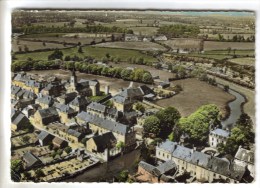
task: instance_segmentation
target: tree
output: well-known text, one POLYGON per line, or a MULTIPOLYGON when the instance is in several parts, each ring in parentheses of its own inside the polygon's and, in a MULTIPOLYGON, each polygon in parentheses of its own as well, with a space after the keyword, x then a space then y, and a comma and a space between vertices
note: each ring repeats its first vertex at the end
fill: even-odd
POLYGON ((147 83, 153 83, 153 79, 151 73, 150 72, 146 72, 143 74, 142 81, 142 82, 147 83))
POLYGON ((123 69, 121 73, 121 75, 122 79, 127 80, 132 80, 132 73, 133 71, 129 69, 123 69))
POLYGON ((224 91, 228 92, 229 90, 229 86, 227 85, 224 86, 224 91))
POLYGON ((83 138, 81 141, 81 143, 85 145, 86 147, 86 144, 87 138, 83 138))
POLYGON ((41 44, 44 46, 46 46, 46 43, 44 42, 41 44))
POLYGON ((83 53, 82 47, 80 46, 79 45, 78 52, 79 53, 83 53))
POLYGON ((189 142, 195 145, 205 145, 208 139, 209 128, 210 124, 216 125, 219 124, 220 114, 220 112, 217 106, 213 104, 208 104, 210 105, 204 105, 202 106, 196 111, 189 116, 180 118, 178 125, 181 131, 188 134, 190 137, 189 142))
POLYGON ((168 138, 170 141, 174 141, 174 133, 172 131, 171 133, 168 137, 168 138))
POLYGON ((31 138, 27 135, 26 135, 22 137, 22 140, 23 142, 28 144, 30 139, 31 138))
POLYGON ((45 175, 43 171, 41 170, 43 169, 37 169, 35 172, 35 176, 38 178, 43 177, 45 175))
POLYGON ((136 109, 137 110, 143 113, 145 110, 144 106, 140 103, 137 103, 135 107, 136 109))
POLYGON ((53 53, 48 56, 48 60, 62 59, 63 55, 63 52, 58 49, 55 49, 53 53))
POLYGON ((167 107, 167 108, 160 110, 154 115, 160 120, 161 128, 160 136, 163 138, 167 138, 167 137, 172 131, 175 126, 178 122, 181 116, 178 110, 173 107, 167 107))
POLYGON ((116 144, 116 147, 119 149, 126 147, 125 146, 124 142, 120 141, 116 144))
POLYGON ((121 171, 117 177, 118 182, 126 182, 128 178, 129 173, 128 170, 125 170, 121 171))
POLYGON ((26 45, 24 45, 24 52, 28 52, 29 50, 28 46, 26 45))
POLYGON ((161 130, 160 121, 156 116, 152 115, 153 116, 150 116, 145 119, 143 127, 144 127, 144 134, 147 135, 152 134, 156 136, 156 137, 159 136, 161 130))
POLYGON ((20 160, 11 160, 11 179, 15 181, 19 181, 19 177, 22 169, 22 161, 20 160))
POLYGON ((68 155, 72 150, 73 149, 69 146, 67 146, 64 150, 68 155))

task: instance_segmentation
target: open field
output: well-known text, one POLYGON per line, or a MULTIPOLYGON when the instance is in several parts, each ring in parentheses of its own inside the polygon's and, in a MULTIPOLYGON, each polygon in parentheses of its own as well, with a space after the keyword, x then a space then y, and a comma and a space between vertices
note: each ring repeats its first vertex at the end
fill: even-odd
POLYGON ((94 46, 101 47, 114 48, 131 49, 137 50, 152 51, 165 51, 166 49, 166 48, 156 43, 150 42, 143 42, 140 41, 136 42, 113 42, 101 43, 94 46))
MULTIPOLYGON (((245 40, 249 37, 250 37, 255 34, 251 33, 239 34, 235 34, 227 33, 229 34, 224 33, 222 34, 221 32, 221 35, 225 38, 223 39, 229 40, 227 39, 232 39, 235 35, 242 36, 243 36, 245 40)), ((218 40, 219 38, 218 34, 206 34, 208 35, 208 39, 218 40)), ((202 36, 200 35, 205 35, 207 32, 206 28, 205 31, 204 29, 205 33, 201 32, 203 33, 198 35, 202 36)))
POLYGON ((231 49, 242 50, 251 49, 255 49, 255 43, 253 42, 221 42, 209 41, 205 41, 204 44, 204 49, 205 51, 210 50, 217 50, 226 49, 230 47, 231 49))
POLYGON ((178 80, 171 83, 172 85, 176 85, 178 84, 182 86, 183 90, 178 94, 177 95, 167 99, 163 99, 155 102, 156 104, 161 106, 164 107, 173 106, 179 110, 182 116, 187 116, 194 112, 195 111, 201 106, 207 104, 216 104, 220 109, 223 115, 227 114, 226 109, 226 103, 234 98, 233 96, 225 92, 221 89, 217 87, 213 86, 210 85, 204 82, 198 80, 194 78, 189 79, 179 80, 178 80))
POLYGON ((255 66, 255 59, 253 58, 237 58, 233 59, 229 59, 230 62, 235 63, 241 65, 255 66))
POLYGON ((173 49, 180 49, 191 48, 195 48, 199 49, 199 45, 201 40, 199 39, 194 39, 178 38, 173 38, 175 39, 171 39, 166 41, 162 41, 161 43, 165 44, 172 48, 173 49))
MULTIPOLYGON (((225 50, 216 50, 206 51, 202 54, 211 54, 226 55, 234 55, 234 51, 232 49, 229 53, 228 50, 224 49, 225 50)), ((235 55, 242 56, 254 56, 255 54, 255 50, 236 50, 235 53, 235 55)))
MULTIPOLYGON (((121 61, 126 61, 131 57, 141 58, 142 57, 145 61, 152 62, 157 62, 157 59, 151 56, 147 55, 135 50, 122 49, 104 48, 88 46, 86 46, 81 49, 83 49, 83 53, 78 53, 78 47, 60 50, 63 52, 63 57, 67 56, 71 56, 72 57, 75 55, 82 58, 86 56, 90 56, 98 60, 100 60, 105 57, 108 52, 111 58, 112 57, 116 57, 120 58, 121 61)), ((52 51, 47 51, 45 52, 35 52, 23 54, 17 54, 16 56, 17 60, 27 60, 28 56, 35 60, 47 60, 49 55, 54 52, 52 51)))
POLYGON ((19 40, 18 44, 16 39, 15 39, 13 39, 12 42, 12 51, 15 52, 19 52, 19 48, 21 48, 22 51, 24 51, 24 47, 27 46, 29 51, 45 49, 57 49, 55 48, 61 49, 66 47, 70 47, 72 45, 67 45, 65 46, 62 44, 51 43, 45 42, 45 44, 44 46, 43 42, 26 41, 20 40, 19 40))
POLYGON ((50 27, 63 27, 65 23, 66 24, 67 24, 70 22, 39 22, 35 23, 32 23, 32 25, 36 25, 50 27))

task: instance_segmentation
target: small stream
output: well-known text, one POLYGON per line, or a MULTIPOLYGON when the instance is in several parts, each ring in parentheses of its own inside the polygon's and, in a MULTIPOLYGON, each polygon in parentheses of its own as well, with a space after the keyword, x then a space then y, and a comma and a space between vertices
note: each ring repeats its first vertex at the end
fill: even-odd
MULTIPOLYGON (((247 101, 246 100, 245 97, 236 91, 231 89, 229 89, 228 92, 229 93, 234 96, 236 97, 236 99, 228 103, 229 109, 230 107, 230 112, 229 117, 222 121, 221 120, 222 128, 226 129, 225 128, 231 129, 239 118, 242 113, 242 104, 247 101)), ((220 84, 219 84, 218 83, 218 87, 222 88, 223 90, 224 86, 220 84)))

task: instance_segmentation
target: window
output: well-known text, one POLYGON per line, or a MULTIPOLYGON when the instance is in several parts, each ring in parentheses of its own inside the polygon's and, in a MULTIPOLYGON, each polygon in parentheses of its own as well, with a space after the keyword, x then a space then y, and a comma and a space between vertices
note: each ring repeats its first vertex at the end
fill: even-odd
POLYGON ((169 155, 167 155, 167 158, 169 158, 169 155))
POLYGON ((160 152, 158 152, 158 155, 160 155, 160 152))
POLYGON ((163 152, 163 156, 164 158, 164 154, 163 152))

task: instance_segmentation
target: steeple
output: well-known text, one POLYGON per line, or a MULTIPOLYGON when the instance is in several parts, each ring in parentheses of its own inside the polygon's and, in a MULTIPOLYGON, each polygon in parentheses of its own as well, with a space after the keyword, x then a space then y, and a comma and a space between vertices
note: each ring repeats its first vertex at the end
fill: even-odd
POLYGON ((77 77, 75 72, 75 68, 73 68, 73 70, 71 72, 70 85, 76 88, 77 84, 77 77))

